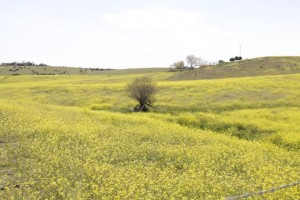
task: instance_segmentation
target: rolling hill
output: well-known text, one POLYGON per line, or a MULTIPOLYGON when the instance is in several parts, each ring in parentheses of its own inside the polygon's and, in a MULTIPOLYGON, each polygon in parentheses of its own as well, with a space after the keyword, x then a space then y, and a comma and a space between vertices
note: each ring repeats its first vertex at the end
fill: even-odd
MULTIPOLYGON (((256 76, 267 75, 292 74, 300 73, 300 57, 263 57, 261 58, 248 59, 236 62, 226 62, 221 64, 208 66, 198 69, 190 70, 179 72, 168 72, 168 80, 174 81, 179 80, 190 80, 213 79, 256 76)), ((120 75, 135 74, 167 72, 168 68, 139 68, 121 69, 113 70, 115 69, 92 68, 61 67, 43 66, 0 66, 0 76, 15 75, 105 75, 103 74, 112 75, 120 75)))
POLYGON ((167 71, 167 68, 140 68, 120 69, 116 70, 112 69, 97 68, 65 67, 43 66, 0 66, 0 76, 15 75, 13 76, 20 75, 93 75, 110 74, 114 75, 123 74, 136 74, 143 73, 160 72, 167 71))
POLYGON ((248 59, 231 63, 227 62, 213 66, 209 66, 198 69, 180 72, 171 77, 170 76, 170 80, 190 80, 213 79, 227 78, 240 77, 246 77, 266 75, 292 74, 300 73, 300 57, 264 57, 260 58, 248 59))
MULTIPOLYGON (((139 69, 95 71, 95 75, 25 75, 16 76, 0 75, 0 199, 234 199, 229 197, 269 190, 273 191, 262 195, 256 195, 251 199, 297 199, 300 195, 300 139, 299 135, 300 105, 300 74, 278 74, 283 72, 298 73, 298 57, 280 58, 261 58, 189 71, 177 72, 167 72, 163 69, 139 69), (128 97, 126 86, 136 78, 150 74, 157 85, 156 102, 148 113, 133 112, 133 107, 138 103, 128 97), (192 78, 189 73, 207 72, 203 79, 220 78, 211 80, 182 80, 192 78), (212 76, 208 71, 220 72, 223 68, 224 73, 212 76), (247 77, 226 78, 226 75, 245 76, 257 76, 247 77), (255 74, 258 69, 266 71, 255 74), (279 191, 273 189, 282 187, 279 191)), ((63 69, 78 73, 78 68, 63 69)), ((41 70, 56 69, 42 66, 41 70)), ((19 69, 20 74, 29 70, 19 69)))

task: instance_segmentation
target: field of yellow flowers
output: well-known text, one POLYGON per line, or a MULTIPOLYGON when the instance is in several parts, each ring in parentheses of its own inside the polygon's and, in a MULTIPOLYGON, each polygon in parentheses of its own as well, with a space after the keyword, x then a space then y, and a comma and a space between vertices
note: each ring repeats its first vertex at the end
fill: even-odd
MULTIPOLYGON (((0 199, 220 199, 268 189, 299 181, 300 177, 300 75, 288 75, 197 81, 168 81, 168 73, 159 72, 151 74, 158 83, 157 103, 150 113, 135 113, 131 111, 136 102, 127 97, 125 91, 126 84, 142 74, 88 76, 30 76, 0 77, 0 199)), ((300 185, 253 197, 255 199, 297 199, 300 195, 300 185)))

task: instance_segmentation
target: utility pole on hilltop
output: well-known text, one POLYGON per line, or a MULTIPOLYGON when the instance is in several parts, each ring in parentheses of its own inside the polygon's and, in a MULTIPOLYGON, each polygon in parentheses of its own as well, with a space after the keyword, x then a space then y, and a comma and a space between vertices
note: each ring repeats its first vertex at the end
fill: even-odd
POLYGON ((242 45, 240 43, 239 48, 239 57, 241 57, 242 45))

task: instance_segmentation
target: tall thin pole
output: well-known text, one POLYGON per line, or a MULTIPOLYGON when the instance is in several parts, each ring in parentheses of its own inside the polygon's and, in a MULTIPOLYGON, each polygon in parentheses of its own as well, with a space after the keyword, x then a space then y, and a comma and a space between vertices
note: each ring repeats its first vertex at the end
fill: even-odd
POLYGON ((240 43, 239 48, 239 57, 241 57, 242 45, 240 43))

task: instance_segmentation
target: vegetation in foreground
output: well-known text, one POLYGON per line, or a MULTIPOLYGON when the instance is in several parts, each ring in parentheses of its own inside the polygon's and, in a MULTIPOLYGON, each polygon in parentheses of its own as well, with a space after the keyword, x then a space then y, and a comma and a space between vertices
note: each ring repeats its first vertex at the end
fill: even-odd
MULTIPOLYGON (((157 72, 151 75, 158 83, 157 103, 150 113, 131 113, 135 102, 127 97, 125 89, 128 83, 142 74, 87 76, 28 76, 0 77, 0 174, 0 199, 19 199, 97 199, 101 198, 132 199, 218 199, 271 188, 298 181, 300 176, 300 139, 299 135, 300 103, 300 75, 285 75, 245 78, 195 81, 168 81, 169 73, 157 72)), ((297 199, 300 195, 299 185, 253 198, 278 199, 297 199)))

